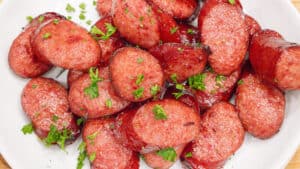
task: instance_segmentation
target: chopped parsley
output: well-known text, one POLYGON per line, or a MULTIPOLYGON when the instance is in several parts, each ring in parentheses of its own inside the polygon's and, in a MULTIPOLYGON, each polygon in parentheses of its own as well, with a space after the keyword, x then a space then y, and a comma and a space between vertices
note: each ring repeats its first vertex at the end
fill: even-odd
POLYGON ((40 16, 38 19, 38 20, 40 23, 43 22, 45 17, 44 16, 40 16))
POLYGON ((87 156, 86 149, 86 145, 83 141, 79 146, 78 148, 79 152, 79 155, 77 159, 77 165, 76 169, 82 169, 83 165, 84 165, 84 161, 87 156))
POLYGON ((60 118, 58 116, 54 115, 52 117, 52 121, 54 122, 58 122, 56 121, 60 118))
POLYGON ((78 119, 77 119, 76 123, 79 127, 83 122, 84 124, 85 119, 82 117, 78 119))
POLYGON ((157 104, 158 105, 155 105, 152 111, 153 111, 154 115, 156 120, 166 120, 167 119, 167 115, 165 111, 162 107, 163 106, 161 106, 157 104))
POLYGON ((235 0, 228 0, 228 2, 232 5, 236 4, 235 3, 235 0))
POLYGON ((126 14, 129 13, 129 10, 127 6, 125 9, 125 12, 126 14))
POLYGON ((172 27, 170 30, 171 35, 172 34, 176 33, 179 28, 176 26, 177 27, 172 27))
POLYGON ((69 130, 65 129, 62 131, 58 131, 57 127, 53 125, 51 125, 50 128, 50 130, 46 138, 42 140, 44 141, 43 142, 48 146, 54 143, 56 143, 61 147, 59 148, 64 149, 65 145, 65 141, 70 138, 71 138, 71 132, 69 130))
POLYGON ((185 50, 184 49, 180 47, 176 49, 181 53, 185 50))
POLYGON ((185 157, 188 158, 192 157, 192 152, 189 152, 185 154, 185 157))
POLYGON ((175 86, 177 90, 181 91, 180 92, 172 93, 175 98, 178 99, 182 96, 184 95, 184 91, 185 89, 184 85, 180 84, 176 84, 176 86, 175 86))
POLYGON ((174 74, 171 74, 170 78, 172 81, 172 82, 176 84, 177 82, 177 74, 173 73, 174 74))
POLYGON ((109 23, 105 23, 106 31, 106 33, 102 32, 100 29, 95 26, 92 26, 91 30, 90 31, 90 32, 95 40, 106 40, 110 38, 117 30, 117 28, 113 26, 113 25, 109 23), (100 34, 100 38, 99 36, 100 34))
POLYGON ((188 29, 187 32, 188 34, 192 34, 192 35, 197 33, 192 29, 188 29))
POLYGON ((135 98, 136 99, 140 99, 143 95, 144 89, 145 88, 141 87, 139 88, 134 91, 133 90, 133 94, 135 98))
POLYGON ((73 7, 68 3, 65 9, 68 13, 70 13, 75 12, 75 8, 73 7))
POLYGON ((99 72, 97 68, 93 68, 93 67, 89 69, 89 74, 91 82, 90 86, 89 86, 84 89, 84 93, 90 97, 92 99, 94 99, 98 97, 99 95, 98 87, 97 83, 103 81, 103 80, 104 79, 99 77, 99 72))
POLYGON ((240 85, 241 85, 245 82, 242 80, 243 79, 239 80, 237 84, 240 85))
POLYGON ((137 61, 138 64, 140 64, 144 62, 144 59, 142 58, 138 58, 137 61))
POLYGON ((27 16, 26 19, 29 23, 31 23, 33 19, 33 17, 31 16, 27 16))
POLYGON ((84 3, 80 3, 79 8, 83 10, 87 9, 86 8, 86 4, 84 3))
POLYGON ((145 75, 141 74, 137 76, 136 80, 135 84, 136 82, 136 85, 140 86, 143 80, 144 80, 144 76, 145 75))
POLYGON ((217 75, 215 79, 217 86, 222 87, 223 86, 222 83, 226 80, 226 76, 221 75, 217 75))
POLYGON ((91 25, 92 21, 90 20, 86 21, 87 26, 88 25, 91 25))
POLYGON ((198 74, 193 76, 189 78, 188 79, 188 83, 191 88, 198 90, 202 90, 202 91, 206 89, 204 81, 206 77, 206 74, 204 73, 202 74, 198 74))
POLYGON ((98 131, 97 131, 92 134, 87 136, 87 139, 91 141, 95 141, 94 140, 97 136, 98 135, 98 131))
POLYGON ((107 108, 112 108, 112 100, 111 99, 107 99, 105 103, 107 108))
POLYGON ((56 26, 59 22, 59 19, 54 19, 53 22, 56 26))
POLYGON ((32 87, 34 89, 35 89, 39 86, 37 84, 33 84, 32 87))
POLYGON ((67 20, 71 20, 73 18, 71 16, 67 16, 67 20))
POLYGON ((51 37, 51 33, 48 32, 43 35, 43 39, 47 39, 51 37))
POLYGON ((95 0, 93 2, 94 7, 95 6, 97 5, 97 1, 95 0))
POLYGON ((84 13, 80 13, 79 16, 80 21, 81 20, 85 20, 86 17, 85 17, 84 13))
POLYGON ((175 92, 177 93, 172 93, 175 98, 175 99, 179 99, 180 97, 184 95, 184 93, 182 92, 175 92))
POLYGON ((166 161, 168 161, 175 162, 177 155, 176 150, 175 152, 174 148, 164 148, 166 149, 162 149, 156 152, 156 154, 160 156, 166 161))
POLYGON ((144 18, 142 15, 139 19, 140 23, 141 22, 145 19, 144 18))
POLYGON ((158 95, 156 94, 160 91, 160 87, 156 84, 157 85, 151 86, 150 91, 151 95, 153 96, 158 95))
POLYGON ((24 125, 21 130, 22 130, 23 134, 27 135, 25 134, 31 134, 32 133, 34 129, 32 123, 29 124, 25 125, 24 125))
POLYGON ((89 161, 92 162, 95 160, 96 156, 96 152, 94 152, 90 154, 89 157, 89 161))

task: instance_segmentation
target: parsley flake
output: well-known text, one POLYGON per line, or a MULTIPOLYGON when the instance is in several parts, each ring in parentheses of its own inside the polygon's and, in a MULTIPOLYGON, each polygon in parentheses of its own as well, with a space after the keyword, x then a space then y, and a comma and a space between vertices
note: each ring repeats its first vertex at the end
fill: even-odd
POLYGON ((176 98, 174 99, 179 99, 180 97, 184 95, 184 93, 182 92, 175 92, 177 93, 172 93, 172 95, 176 98))
POLYGON ((71 20, 73 18, 71 16, 67 16, 67 20, 71 20))
POLYGON ((185 155, 186 158, 188 158, 192 157, 192 152, 187 152, 185 155))
POLYGON ((157 85, 151 86, 150 91, 151 95, 153 96, 158 95, 156 94, 160 91, 160 87, 156 84, 157 85))
POLYGON ((33 84, 32 87, 34 89, 35 89, 39 86, 37 84, 33 84))
POLYGON ((166 149, 162 149, 156 152, 157 155, 161 156, 164 160, 168 161, 175 162, 177 155, 176 150, 175 152, 174 148, 164 148, 166 149))
POLYGON ((187 33, 192 35, 197 33, 192 29, 188 29, 187 32, 187 33))
POLYGON ((97 5, 97 1, 95 0, 93 2, 93 6, 96 6, 97 5))
POLYGON ((153 111, 154 115, 156 120, 166 120, 167 119, 167 115, 165 111, 162 107, 163 106, 157 105, 155 105, 152 111, 153 111))
POLYGON ((71 138, 71 132, 69 130, 65 129, 61 132, 62 131, 58 131, 57 127, 53 125, 51 125, 50 128, 50 130, 46 138, 42 140, 44 141, 43 142, 48 146, 54 143, 56 143, 61 147, 59 148, 64 149, 65 143, 65 141, 70 138, 71 138))
POLYGON ((31 134, 32 133, 34 129, 32 123, 29 124, 25 125, 24 125, 21 130, 22 130, 22 131, 24 135, 29 134, 31 134))
POLYGON ((54 115, 52 117, 52 121, 54 122, 58 122, 56 121, 60 118, 58 116, 54 115))
POLYGON ((68 13, 70 13, 75 12, 75 8, 73 7, 68 3, 65 9, 68 13))
POLYGON ((76 123, 79 127, 83 122, 84 124, 85 119, 82 117, 76 120, 76 123))
POLYGON ((38 20, 40 23, 43 22, 45 17, 44 16, 40 16, 38 19, 38 20))
POLYGON ((47 39, 51 37, 51 33, 48 32, 43 35, 43 39, 47 39))
POLYGON ((26 19, 29 23, 31 23, 33 19, 33 17, 31 16, 27 16, 26 19))
POLYGON ((177 82, 177 74, 173 73, 170 77, 172 81, 172 82, 176 84, 177 82))
POLYGON ((59 22, 59 19, 54 19, 53 22, 56 26, 59 22))
POLYGON ((201 90, 204 91, 206 89, 204 79, 205 81, 206 75, 205 73, 202 74, 198 74, 193 76, 188 79, 188 83, 190 87, 197 90, 201 90))
POLYGON ((86 4, 84 3, 80 3, 79 8, 83 10, 87 9, 86 8, 86 4))
POLYGON ((106 33, 102 32, 100 29, 95 26, 92 26, 91 30, 90 31, 90 32, 95 40, 108 40, 117 30, 117 28, 113 26, 113 25, 109 23, 105 23, 106 31, 107 29, 106 33), (100 38, 99 36, 100 34, 100 38))
POLYGON ((144 89, 145 88, 141 87, 139 88, 134 91, 133 90, 133 94, 135 98, 136 99, 140 99, 143 95, 144 89))
POLYGON ((85 20, 86 17, 85 17, 84 13, 80 13, 79 16, 80 21, 81 20, 85 20))
POLYGON ((105 103, 107 108, 112 108, 112 100, 111 99, 107 99, 105 103))
POLYGON ((76 169, 82 169, 83 165, 84 165, 84 161, 87 156, 86 149, 85 151, 86 147, 86 144, 83 142, 79 145, 78 149, 79 151, 79 155, 77 159, 77 165, 76 169))
POLYGON ((222 87, 222 83, 226 80, 226 77, 222 75, 217 75, 215 79, 216 82, 218 86, 222 87))
POLYGON ((171 35, 172 34, 176 33, 179 28, 176 26, 177 27, 172 27, 170 30, 171 35))
POLYGON ((89 161, 92 162, 95 160, 96 156, 96 152, 94 152, 90 154, 89 157, 89 161))
POLYGON ((91 25, 92 21, 90 20, 86 21, 87 26, 88 25, 91 25))
POLYGON ((98 87, 97 83, 103 81, 103 80, 104 79, 99 77, 99 72, 97 68, 93 68, 93 67, 89 69, 89 74, 91 83, 90 86, 89 86, 84 89, 84 93, 90 97, 92 99, 94 99, 98 97, 99 95, 98 87))
POLYGON ((243 79, 239 80, 237 84, 240 85, 241 85, 245 82, 242 80, 243 79))
POLYGON ((142 58, 138 58, 137 61, 138 64, 140 64, 144 62, 144 59, 142 58))
POLYGON ((235 0, 228 0, 228 2, 232 5, 236 4, 235 3, 235 0))
POLYGON ((140 86, 143 80, 144 80, 144 76, 145 75, 141 74, 137 76, 136 80, 135 84, 136 82, 136 85, 140 86))

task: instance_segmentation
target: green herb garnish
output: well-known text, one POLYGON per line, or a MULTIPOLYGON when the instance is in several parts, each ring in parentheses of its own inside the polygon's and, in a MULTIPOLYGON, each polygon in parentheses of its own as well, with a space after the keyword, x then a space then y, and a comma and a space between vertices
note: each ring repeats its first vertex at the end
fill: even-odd
POLYGON ((23 134, 26 134, 24 135, 28 134, 32 134, 32 133, 34 129, 32 123, 26 125, 24 125, 21 130, 22 130, 23 134))
POLYGON ((112 108, 112 100, 111 99, 107 99, 105 103, 107 108, 112 108))
POLYGON ((139 88, 134 91, 133 90, 133 94, 136 100, 137 99, 138 99, 142 97, 143 95, 144 89, 145 88, 141 87, 139 88))
POLYGON ((99 96, 98 85, 97 83, 103 81, 103 80, 104 79, 99 77, 99 72, 97 68, 93 68, 93 67, 89 69, 89 74, 91 83, 90 86, 89 86, 84 89, 84 93, 90 97, 92 99, 94 99, 98 97, 99 96))
POLYGON ((144 80, 144 76, 145 75, 141 74, 137 76, 136 80, 135 84, 136 82, 136 85, 140 86, 143 80, 144 80))
POLYGON ((77 159, 77 165, 76 169, 82 169, 83 165, 84 165, 84 161, 87 156, 86 149, 86 145, 83 141, 79 146, 78 148, 79 152, 79 155, 77 159))
POLYGON ((177 155, 176 150, 175 152, 174 148, 164 148, 166 149, 162 149, 156 152, 157 155, 161 156, 164 160, 168 161, 175 162, 177 155))
POLYGON ((177 27, 172 27, 170 30, 171 35, 172 34, 176 33, 179 28, 176 26, 177 27))
POLYGON ((188 83, 191 88, 198 90, 200 90, 204 91, 206 89, 204 81, 206 77, 206 74, 204 73, 202 74, 198 74, 193 76, 188 79, 188 83))
POLYGON ((73 7, 68 3, 65 9, 67 9, 65 10, 69 13, 75 12, 75 8, 73 7))
POLYGON ((150 91, 151 95, 153 96, 158 95, 156 94, 160 91, 160 87, 157 85, 153 85, 155 86, 151 86, 150 91))
POLYGON ((152 111, 153 111, 155 119, 158 120, 166 120, 167 119, 167 115, 163 108, 161 107, 163 106, 161 106, 157 104, 158 105, 155 105, 152 111))

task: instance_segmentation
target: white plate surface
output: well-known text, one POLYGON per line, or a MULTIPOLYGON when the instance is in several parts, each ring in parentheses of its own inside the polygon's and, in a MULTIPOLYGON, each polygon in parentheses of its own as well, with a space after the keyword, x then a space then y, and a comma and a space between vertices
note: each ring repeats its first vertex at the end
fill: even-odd
MULTIPOLYGON (((0 127, 0 151, 13 169, 76 169, 77 147, 81 140, 77 140, 73 145, 67 147, 66 152, 64 152, 55 147, 46 148, 35 135, 23 135, 20 130, 28 121, 23 112, 20 103, 20 97, 22 89, 27 81, 16 76, 12 73, 8 66, 7 59, 9 48, 14 38, 20 33, 21 29, 27 22, 25 18, 29 15, 34 16, 47 11, 55 11, 60 13, 66 15, 65 7, 68 2, 77 7, 77 13, 72 15, 74 19, 79 23, 78 16, 79 12, 78 5, 81 2, 85 2, 88 6, 88 11, 87 18, 95 21, 98 17, 92 4, 92 0, 87 1, 81 0, 0 0, 0 86, 0 112, 1 116, 0 127)), ((287 103, 285 120, 280 132, 274 137, 266 141, 259 140, 247 135, 244 143, 240 150, 227 162, 225 169, 283 169, 297 148, 300 142, 300 125, 299 121, 300 117, 300 91, 296 92, 288 92, 286 95, 287 103)), ((258 20, 264 28, 270 28, 279 31, 287 40, 300 43, 300 16, 289 0, 242 0, 245 11, 258 20)), ((45 76, 53 77, 57 74, 59 70, 53 70, 45 76)), ((171 168, 176 169, 181 169, 180 163, 178 162, 171 168)), ((57 80, 65 82, 66 73, 57 80)), ((143 162, 140 168, 147 168, 143 162)), ((87 162, 84 168, 89 168, 87 162)), ((82 25, 88 27, 83 21, 82 25)))

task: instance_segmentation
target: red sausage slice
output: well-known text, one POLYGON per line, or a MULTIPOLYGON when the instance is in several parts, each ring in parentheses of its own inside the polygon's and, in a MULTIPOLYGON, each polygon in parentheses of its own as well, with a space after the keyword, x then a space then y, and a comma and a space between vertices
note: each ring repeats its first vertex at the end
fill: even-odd
POLYGON ((284 119, 285 109, 285 100, 284 96, 282 92, 276 88, 261 81, 254 75, 248 72, 244 74, 240 84, 237 89, 237 92, 235 101, 239 112, 239 116, 245 128, 248 132, 256 137, 264 139, 269 138, 276 134, 279 130, 281 126, 284 119))
POLYGON ((209 57, 208 60, 213 69, 219 74, 225 75, 229 75, 240 67, 245 57, 248 45, 249 34, 244 19, 244 15, 242 11, 238 6, 232 5, 228 3, 218 2, 213 0, 205 3, 200 13, 198 20, 199 30, 201 33, 201 40, 205 45, 209 46, 212 53, 209 57))
POLYGON ((67 81, 69 88, 72 84, 72 83, 78 79, 80 78, 78 77, 81 77, 84 73, 83 71, 73 70, 69 70, 68 73, 67 77, 67 81))
POLYGON ((300 89, 300 46, 296 44, 285 41, 282 36, 278 33, 274 31, 270 30, 262 30, 254 35, 251 42, 250 47, 249 55, 251 64, 256 73, 263 79, 270 83, 275 85, 284 90, 289 90, 300 89))
POLYGON ((159 60, 162 66, 164 73, 165 77, 169 80, 168 81, 172 82, 172 79, 169 77, 176 75, 176 79, 179 83, 184 81, 189 77, 196 74, 201 73, 204 69, 206 65, 207 61, 207 55, 206 50, 205 52, 203 48, 197 47, 193 47, 189 45, 172 43, 165 43, 167 44, 160 45, 149 50, 149 52, 159 60))
POLYGON ((8 59, 10 67, 16 74, 24 78, 31 78, 39 76, 47 72, 52 66, 49 64, 41 63, 43 62, 38 61, 33 51, 32 46, 30 40, 34 32, 40 24, 44 23, 45 22, 49 22, 49 20, 58 19, 63 19, 63 17, 55 13, 52 13, 48 12, 50 13, 45 13, 39 16, 34 19, 27 25, 22 33, 15 39, 10 48, 8 59))
POLYGON ((119 141, 134 151, 138 151, 142 153, 146 153, 154 151, 162 148, 173 147, 183 144, 187 143, 194 139, 198 134, 200 123, 200 115, 191 108, 182 103, 175 100, 167 99, 163 99, 165 100, 150 102, 145 104, 137 110, 133 110, 126 112, 122 114, 117 118, 116 125, 116 135, 119 141))
POLYGON ((98 13, 99 13, 100 16, 107 16, 111 15, 112 9, 112 4, 113 0, 97 0, 97 4, 96 8, 98 13))
POLYGON ((90 86, 91 82, 89 74, 84 74, 77 80, 72 84, 69 93, 69 100, 71 109, 73 113, 79 116, 83 117, 92 118, 96 118, 114 114, 120 111, 129 105, 129 102, 117 96, 114 90, 108 77, 108 68, 103 68, 99 70, 99 76, 105 79, 97 83, 98 91, 99 96, 95 98, 91 98, 85 91, 86 88, 90 86))
POLYGON ((163 12, 168 14, 175 18, 181 19, 185 19, 190 17, 191 16, 192 16, 198 5, 196 0, 157 0, 150 0, 150 2, 159 7, 163 12))
POLYGON ((221 102, 216 104, 204 114, 202 120, 200 129, 200 133, 197 139, 196 139, 187 146, 182 154, 182 158, 193 168, 221 168, 225 161, 232 155, 237 151, 243 142, 245 133, 241 122, 239 119, 238 114, 233 105, 225 102, 221 102))
POLYGON ((138 102, 143 101, 154 96, 150 89, 156 86, 161 89, 163 85, 163 72, 158 60, 149 53, 140 49, 131 47, 126 47, 118 50, 115 54, 111 61, 110 66, 110 70, 112 82, 113 85, 120 97, 133 102, 138 102))
POLYGON ((159 26, 156 15, 151 8, 151 6, 147 4, 146 0, 117 0, 115 9, 114 7, 113 21, 115 25, 118 29, 122 37, 126 38, 130 42, 138 45, 144 48, 150 48, 158 44, 160 39, 159 26))
POLYGON ((86 30, 80 27, 74 23, 68 20, 60 20, 57 24, 52 22, 41 26, 36 32, 33 38, 32 43, 35 54, 37 55, 39 59, 46 63, 51 63, 55 65, 68 69, 81 70, 86 70, 91 67, 95 66, 99 63, 101 55, 101 50, 99 46, 96 41, 92 38, 86 30))
POLYGON ((203 90, 194 89, 193 92, 197 100, 201 110, 205 110, 209 108, 215 104, 216 103, 223 101, 229 101, 232 95, 237 82, 240 76, 241 72, 240 70, 235 71, 235 72, 228 76, 223 76, 211 71, 207 71, 202 74, 204 78, 203 82, 204 88, 203 90))
POLYGON ((134 152, 124 147, 120 143, 119 145, 113 135, 112 129, 114 128, 114 123, 113 119, 98 119, 96 120, 88 120, 85 124, 83 130, 83 139, 86 144, 87 148, 87 153, 89 157, 93 156, 95 157, 92 163, 92 168, 95 169, 139 169, 139 159, 137 153, 134 152))
MULTIPOLYGON (((108 66, 111 57, 113 53, 113 52, 120 48, 125 46, 124 42, 121 39, 120 35, 118 31, 116 31, 112 36, 107 39, 103 40, 101 38, 98 40, 98 44, 99 44, 102 50, 102 54, 100 62, 102 63, 99 63, 103 66, 108 66)), ((113 27, 112 21, 112 17, 108 16, 109 17, 104 17, 99 20, 95 25, 98 28, 104 33, 106 34, 108 30, 107 29, 107 24, 111 24, 113 27)))
POLYGON ((157 155, 157 152, 148 153, 143 155, 144 156, 144 160, 149 167, 157 169, 169 169, 175 162, 179 157, 183 150, 185 146, 186 145, 180 145, 174 148, 174 149, 176 152, 176 158, 174 162, 170 161, 164 160, 161 156, 157 155))
POLYGON ((43 78, 40 77, 30 80, 23 90, 22 96, 21 100, 23 109, 26 114, 32 122, 36 133, 40 138, 44 139, 48 134, 50 130, 50 126, 53 125, 60 131, 67 129, 71 134, 75 138, 79 133, 79 128, 76 124, 74 117, 70 111, 69 113, 69 105, 67 97, 67 93, 66 89, 57 82, 51 79, 43 78))
POLYGON ((261 27, 259 23, 252 17, 248 15, 245 15, 245 21, 248 28, 248 31, 250 35, 251 38, 255 33, 260 31, 261 29, 261 27))

